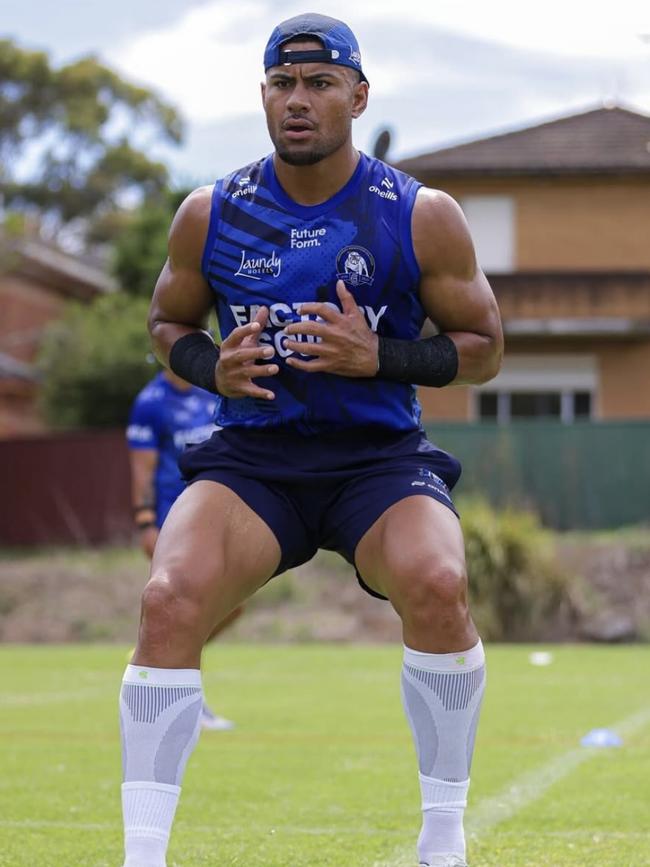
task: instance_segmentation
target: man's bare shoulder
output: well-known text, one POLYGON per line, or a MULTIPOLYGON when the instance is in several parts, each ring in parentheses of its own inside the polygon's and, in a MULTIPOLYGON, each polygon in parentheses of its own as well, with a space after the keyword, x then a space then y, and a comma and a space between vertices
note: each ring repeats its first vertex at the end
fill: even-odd
POLYGON ((418 191, 413 213, 414 229, 419 229, 423 231, 450 232, 467 232, 467 224, 460 205, 448 194, 440 190, 425 187, 421 187, 418 191))
POLYGON ((199 268, 207 235, 209 223, 213 188, 211 184, 197 188, 184 199, 176 213, 169 234, 169 251, 170 259, 199 268))
POLYGON ((443 191, 422 186, 418 192, 413 212, 412 223, 413 242, 417 260, 423 272, 438 272, 473 273, 476 266, 473 246, 467 222, 460 206, 452 197, 443 191))
POLYGON ((209 222, 212 198, 213 185, 206 185, 193 190, 183 201, 177 211, 172 224, 172 232, 178 230, 197 230, 203 227, 207 230, 207 226, 209 222))

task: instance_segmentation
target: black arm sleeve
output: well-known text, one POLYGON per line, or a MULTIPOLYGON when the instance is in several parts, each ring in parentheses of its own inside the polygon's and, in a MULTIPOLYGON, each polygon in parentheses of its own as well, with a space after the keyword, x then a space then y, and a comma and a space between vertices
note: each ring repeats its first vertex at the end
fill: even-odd
POLYGON ((445 334, 439 334, 429 338, 417 340, 408 340, 379 336, 378 341, 378 365, 377 378, 419 385, 439 387, 445 386, 454 380, 458 371, 458 353, 453 340, 445 334))
POLYGON ((172 346, 169 356, 169 366, 171 370, 183 379, 214 394, 218 393, 215 382, 215 369, 220 355, 219 350, 209 335, 200 331, 185 335, 177 340, 172 346))

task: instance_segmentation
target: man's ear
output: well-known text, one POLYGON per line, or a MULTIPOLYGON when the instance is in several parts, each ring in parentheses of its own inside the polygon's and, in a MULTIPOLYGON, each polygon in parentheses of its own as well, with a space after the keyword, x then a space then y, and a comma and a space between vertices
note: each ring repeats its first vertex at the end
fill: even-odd
POLYGON ((353 100, 352 117, 357 118, 363 114, 367 107, 369 91, 367 82, 362 81, 355 85, 353 100))

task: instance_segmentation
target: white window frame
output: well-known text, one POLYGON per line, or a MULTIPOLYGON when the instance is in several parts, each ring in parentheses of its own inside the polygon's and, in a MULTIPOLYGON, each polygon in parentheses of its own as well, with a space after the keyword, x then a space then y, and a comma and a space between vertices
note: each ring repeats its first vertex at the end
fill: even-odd
POLYGON ((496 420, 498 424, 507 424, 511 421, 510 396, 512 392, 559 392, 561 401, 560 420, 564 423, 571 423, 575 420, 574 409, 574 393, 579 392, 589 392, 591 396, 590 419, 597 418, 597 403, 599 391, 599 382, 597 356, 590 354, 569 354, 547 355, 521 353, 507 356, 497 377, 487 383, 473 388, 472 419, 480 423, 479 398, 480 393, 497 394, 497 413, 496 420))
POLYGON ((514 197, 505 195, 469 195, 462 198, 460 203, 466 217, 474 243, 478 262, 483 271, 490 273, 512 273, 516 267, 515 257, 516 243, 516 210, 514 197))

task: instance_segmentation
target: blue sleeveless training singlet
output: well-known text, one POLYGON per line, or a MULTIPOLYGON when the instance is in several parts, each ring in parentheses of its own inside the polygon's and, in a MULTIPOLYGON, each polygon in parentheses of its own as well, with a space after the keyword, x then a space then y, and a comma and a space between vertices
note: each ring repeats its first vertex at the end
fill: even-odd
POLYGON ((159 453, 154 478, 155 486, 156 524, 161 527, 175 500, 186 487, 178 467, 178 459, 188 445, 199 443, 209 438, 215 429, 212 419, 215 412, 215 396, 194 385, 189 389, 179 389, 160 372, 140 391, 132 405, 126 435, 129 449, 154 449, 159 453))
MULTIPOLYGON (((211 481, 228 487, 272 530, 281 551, 276 574, 310 560, 318 548, 336 551, 353 564, 359 542, 378 519, 398 501, 417 495, 434 499, 455 512, 450 491, 461 473, 458 461, 429 442, 420 424, 420 408, 412 385, 384 380, 305 372, 287 365, 285 324, 298 320, 301 303, 318 301, 339 307, 335 283, 343 279, 371 329, 379 334, 416 341, 426 316, 418 295, 420 275, 412 244, 411 220, 419 183, 385 164, 362 154, 351 179, 331 199, 317 206, 301 206, 288 197, 276 178, 272 156, 247 166, 215 184, 202 270, 212 289, 222 337, 251 320, 262 304, 270 309, 269 322, 259 340, 273 346, 279 374, 254 380, 275 392, 275 400, 218 398, 216 421, 222 428, 206 443, 186 450, 179 461, 186 482, 211 481)), ((304 335, 304 357, 309 357, 313 339, 304 335)))
MULTIPOLYGON (((270 320, 259 341, 273 346, 280 371, 276 376, 254 380, 275 392, 275 400, 218 397, 216 423, 225 428, 277 428, 309 434, 373 425, 396 432, 419 429, 420 408, 412 385, 367 378, 351 378, 332 374, 303 372, 286 365, 285 324, 301 319, 297 311, 303 302, 320 301, 340 307, 335 290, 337 279, 343 279, 373 332, 402 339, 417 339, 426 315, 418 297, 419 271, 411 240, 411 217, 419 182, 382 162, 362 155, 349 182, 327 202, 313 206, 299 205, 286 195, 276 177, 271 156, 238 170, 215 184, 207 239, 202 262, 203 274, 216 295, 215 305, 222 339, 238 326, 249 322, 262 304, 270 308, 270 320)), ((303 336, 306 358, 313 336, 303 336)))

